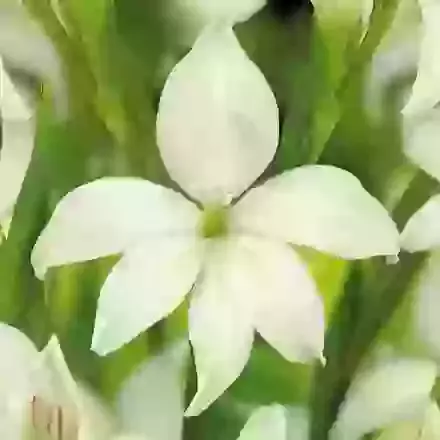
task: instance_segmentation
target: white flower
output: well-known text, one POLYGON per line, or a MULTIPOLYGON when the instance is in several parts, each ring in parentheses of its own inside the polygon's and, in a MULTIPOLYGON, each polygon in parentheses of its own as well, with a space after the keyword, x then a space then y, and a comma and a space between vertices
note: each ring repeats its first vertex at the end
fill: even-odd
MULTIPOLYGON (((413 423, 419 426, 423 424, 424 419, 433 404, 430 396, 437 374, 437 365, 430 360, 405 358, 393 358, 384 360, 360 373, 351 384, 345 400, 340 409, 337 420, 331 432, 331 440, 360 440, 365 435, 380 430, 395 429, 402 424, 413 423)), ((417 436, 410 440, 418 440, 417 436)), ((431 439, 427 436, 424 440, 431 439)), ((432 437, 433 440, 438 437, 432 437)))
POLYGON ((197 204, 178 193, 144 180, 129 178, 105 178, 85 185, 71 192, 59 204, 33 250, 32 261, 37 275, 42 278, 50 267, 121 253, 122 257, 108 277, 101 291, 92 346, 101 355, 116 349, 172 312, 190 291, 189 330, 198 372, 198 392, 186 415, 197 415, 219 396, 239 376, 250 355, 255 329, 289 361, 306 361, 322 355, 324 328, 323 304, 305 267, 290 244, 309 246, 348 259, 364 258, 376 255, 394 255, 398 253, 398 231, 384 208, 364 190, 359 181, 348 172, 329 166, 304 166, 282 174, 243 194, 265 169, 274 156, 278 141, 278 111, 275 99, 262 74, 241 48, 230 28, 203 33, 191 51, 170 74, 161 97, 157 125, 157 135, 160 152, 170 175, 197 204))
MULTIPOLYGON (((440 359, 440 324, 438 318, 440 311, 440 193, 433 196, 410 218, 401 235, 401 242, 402 248, 410 252, 428 251, 432 252, 428 263, 420 275, 416 287, 417 291, 416 310, 416 322, 420 336, 436 357, 440 359)), ((438 143, 440 120, 440 109, 432 109, 414 118, 405 118, 405 152, 410 159, 434 178, 440 181, 440 149, 438 143)))
POLYGON ((434 107, 440 100, 440 55, 438 51, 438 42, 440 35, 440 3, 436 0, 419 0, 422 15, 423 25, 423 32, 420 50, 420 54, 417 77, 410 97, 406 105, 402 111, 406 114, 416 114, 420 112, 434 107))
MULTIPOLYGON (((3 354, 0 364, 0 438, 11 440, 23 440, 28 435, 32 436, 46 434, 50 440, 105 440, 107 436, 96 436, 94 432, 98 412, 95 405, 90 405, 90 399, 86 399, 71 376, 57 340, 54 336, 42 351, 38 352, 32 342, 22 333, 18 330, 5 324, 0 324, 0 349, 3 354)), ((103 417, 99 419, 101 429, 104 431, 103 417)))
POLYGON ((50 84, 57 109, 59 115, 65 115, 67 110, 66 87, 62 72, 62 66, 59 57, 49 39, 44 33, 39 25, 33 20, 20 0, 2 0, 0 6, 0 56, 13 68, 25 71, 50 84))
POLYGON ((0 56, 0 107, 2 135, 1 139, 0 162, 0 222, 2 229, 6 232, 17 199, 30 162, 34 145, 35 131, 35 120, 33 113, 24 96, 12 82, 4 68, 3 63, 0 56))

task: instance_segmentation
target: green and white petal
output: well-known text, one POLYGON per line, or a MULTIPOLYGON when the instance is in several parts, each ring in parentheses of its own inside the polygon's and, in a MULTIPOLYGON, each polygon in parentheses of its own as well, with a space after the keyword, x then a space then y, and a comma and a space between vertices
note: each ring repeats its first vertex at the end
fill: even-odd
POLYGON ((190 340, 193 347, 198 381, 197 393, 186 412, 186 416, 194 416, 199 414, 215 401, 240 375, 248 360, 251 352, 254 330, 252 324, 252 306, 243 295, 243 288, 249 281, 243 271, 244 255, 236 245, 235 240, 214 241, 208 252, 205 267, 196 285, 190 306, 189 315, 189 330, 190 340))
POLYGON ((165 351, 142 363, 136 370, 123 384, 117 399, 117 411, 123 432, 141 438, 160 440, 181 440, 183 427, 184 401, 184 392, 185 388, 184 373, 186 363, 189 358, 189 344, 185 341, 181 341, 169 347, 165 351))
POLYGON ((265 440, 269 439, 274 440, 285 440, 292 438, 288 436, 288 431, 286 410, 283 406, 274 404, 274 405, 259 408, 253 412, 240 433, 238 440, 265 440))
POLYGON ((169 76, 161 96, 157 121, 157 137, 161 155, 170 175, 189 195, 204 203, 226 203, 246 190, 266 168, 274 156, 278 142, 278 110, 274 95, 260 70, 248 57, 241 47, 231 28, 215 28, 202 33, 191 51, 174 69, 169 76))
POLYGON ((0 322, 0 350, 3 354, 0 364, 0 438, 4 438, 9 440, 21 440, 26 426, 25 413, 30 402, 36 391, 32 373, 38 364, 39 353, 31 341, 22 333, 18 330, 0 322))
POLYGON ((417 116, 404 118, 404 152, 411 161, 433 177, 440 181, 440 144, 438 140, 440 135, 440 108, 433 108, 422 113, 417 116))
POLYGON ((232 222, 234 231, 280 239, 296 245, 303 245, 347 259, 356 259, 382 255, 397 255, 399 251, 399 234, 395 224, 383 206, 364 189, 358 179, 349 172, 332 166, 311 165, 297 168, 279 175, 246 194, 232 210, 232 222))
POLYGON ((247 301, 254 304, 254 324, 256 329, 262 337, 287 359, 293 362, 308 362, 322 357, 322 353, 324 345, 324 312, 323 303, 316 290, 315 284, 304 265, 295 252, 287 245, 279 243, 257 239, 249 239, 243 246, 243 260, 248 262, 242 264, 243 275, 247 284, 243 284, 243 294, 247 295, 247 301))
POLYGON ((430 394, 435 382, 437 367, 435 363, 428 360, 410 359, 401 358, 385 362, 361 373, 355 380, 347 393, 346 400, 341 407, 337 421, 332 431, 332 439, 343 440, 357 440, 366 434, 402 421, 412 420, 423 415, 430 404, 430 394))
POLYGON ((429 0, 419 0, 422 13, 423 27, 423 35, 421 43, 419 64, 417 77, 413 86, 412 92, 403 112, 408 115, 414 115, 434 107, 440 100, 440 54, 438 50, 438 41, 440 37, 440 2, 429 0))
POLYGON ((427 203, 420 208, 409 220, 401 234, 401 248, 410 252, 414 252, 431 250, 440 246, 440 195, 437 195, 430 198, 427 203))
POLYGON ((436 251, 430 257, 426 265, 420 274, 416 287, 417 296, 415 301, 415 320, 419 337, 424 342, 431 352, 436 358, 440 359, 440 324, 439 320, 440 306, 440 252, 436 251))
POLYGON ((181 233, 190 235, 195 233, 199 217, 199 212, 195 205, 185 199, 178 193, 145 180, 134 178, 103 178, 81 186, 66 195, 58 204, 48 224, 38 239, 32 254, 32 263, 38 277, 43 278, 48 268, 120 253, 133 246, 142 238, 181 233))
POLYGON ((115 266, 108 277, 103 286, 99 298, 92 343, 92 349, 100 355, 104 355, 117 349, 160 320, 164 318, 177 308, 191 289, 200 270, 202 254, 202 249, 193 237, 183 238, 171 237, 167 238, 148 240, 129 250, 115 266))

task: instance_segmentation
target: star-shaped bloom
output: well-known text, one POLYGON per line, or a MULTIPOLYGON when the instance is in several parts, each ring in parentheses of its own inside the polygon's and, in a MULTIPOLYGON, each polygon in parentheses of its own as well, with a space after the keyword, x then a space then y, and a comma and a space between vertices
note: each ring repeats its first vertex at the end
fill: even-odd
MULTIPOLYGON (((416 311, 416 323, 418 327, 418 332, 423 340, 436 356, 440 356, 440 326, 438 318, 440 311, 440 193, 433 196, 410 218, 401 235, 401 247, 410 252, 427 251, 431 253, 428 263, 420 275, 417 286, 416 311)), ((440 124, 440 110, 436 108, 423 113, 417 117, 405 119, 405 152, 412 162, 436 179, 440 181, 440 149, 437 143, 440 124)))
POLYGON ((217 398, 240 374, 249 359, 255 330, 290 361, 306 361, 322 356, 324 325, 323 305, 305 265, 290 244, 307 246, 348 259, 366 258, 376 255, 395 255, 399 252, 397 228, 381 204, 367 193, 356 178, 348 172, 331 166, 304 166, 284 173, 245 193, 273 159, 278 143, 278 111, 275 99, 263 75, 242 50, 232 30, 226 27, 203 33, 191 51, 171 72, 161 96, 157 121, 157 139, 161 155, 170 175, 189 197, 139 178, 105 178, 80 186, 62 199, 34 248, 32 260, 37 276, 43 278, 48 268, 119 253, 123 256, 108 276, 100 294, 92 346, 95 351, 103 355, 118 348, 174 311, 190 292, 189 335, 194 349, 198 380, 198 392, 186 414, 197 415, 217 398))
POLYGON ((403 111, 407 115, 412 114, 414 115, 434 107, 440 100, 440 84, 438 80, 440 77, 440 55, 437 50, 438 42, 440 35, 440 2, 437 0, 419 0, 423 23, 422 38, 420 45, 420 54, 418 66, 418 73, 409 99, 403 111))

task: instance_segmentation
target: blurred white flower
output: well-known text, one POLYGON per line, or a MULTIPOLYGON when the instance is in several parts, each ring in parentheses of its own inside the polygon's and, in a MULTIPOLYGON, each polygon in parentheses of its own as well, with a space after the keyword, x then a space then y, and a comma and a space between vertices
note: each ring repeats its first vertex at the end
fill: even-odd
MULTIPOLYGON (((385 430, 383 435, 391 433, 387 430, 400 429, 408 424, 423 425, 426 417, 431 417, 431 406, 435 405, 431 399, 430 394, 433 388, 437 374, 437 367, 435 363, 429 360, 404 358, 391 358, 361 372, 355 379, 350 387, 345 400, 340 409, 337 420, 331 432, 331 440, 360 440, 364 435, 381 430, 385 430)), ((435 437, 423 437, 424 440, 439 438, 435 437)), ((418 440, 419 436, 409 439, 414 440, 418 440)))
POLYGON ((18 330, 5 324, 0 324, 0 350, 4 354, 0 362, 0 437, 9 440, 23 440, 26 436, 45 435, 51 440, 107 440, 108 431, 104 436, 104 416, 99 419, 100 428, 103 432, 103 436, 96 436, 94 431, 96 427, 98 410, 96 406, 90 404, 91 400, 87 399, 75 383, 66 364, 57 339, 53 337, 42 351, 38 352, 32 342, 22 333, 18 330))
POLYGON ((32 110, 26 101, 25 97, 12 82, 4 67, 0 56, 0 106, 1 128, 0 173, 0 222, 3 232, 7 233, 8 226, 30 162, 34 145, 35 131, 35 119, 32 110))
POLYGON ((416 114, 434 107, 440 100, 440 55, 438 49, 438 41, 440 37, 440 3, 436 0, 419 0, 422 16, 423 25, 422 38, 420 45, 420 55, 418 65, 418 73, 410 97, 403 110, 404 114, 416 114))
POLYGON ((261 174, 273 158, 278 144, 278 111, 275 99, 263 75, 242 50, 231 28, 203 33, 192 50, 172 71, 161 96, 157 124, 157 135, 160 152, 170 175, 197 204, 178 193, 144 180, 132 178, 106 178, 84 185, 68 194, 58 205, 49 223, 39 238, 31 257, 37 275, 43 278, 48 268, 119 253, 123 255, 106 280, 100 295, 92 345, 94 350, 102 355, 118 348, 174 311, 190 291, 189 332, 194 351, 198 378, 198 392, 186 415, 198 414, 223 393, 240 374, 250 355, 255 329, 289 361, 306 361, 322 356, 324 329, 323 306, 312 279, 291 244, 307 246, 348 259, 366 258, 376 255, 396 255, 398 251, 398 231, 385 209, 365 191, 358 180, 348 172, 331 166, 305 166, 286 172, 243 194, 261 174))
POLYGON ((67 99, 66 86, 63 75, 61 61, 50 40, 44 33, 40 26, 33 20, 20 0, 2 0, 0 6, 0 56, 13 68, 24 71, 38 78, 51 86, 52 92, 59 116, 65 116, 67 109, 67 99))
MULTIPOLYGON (((428 251, 432 253, 426 266, 420 275, 416 287, 417 291, 416 308, 416 322, 421 339, 425 342, 435 356, 440 360, 440 322, 438 318, 440 311, 440 193, 433 196, 410 218, 401 235, 401 242, 402 248, 410 252, 428 251)), ((414 117, 408 117, 404 118, 405 128, 404 145, 406 154, 412 162, 436 179, 440 181, 440 148, 438 144, 440 121, 440 109, 434 108, 414 117)))

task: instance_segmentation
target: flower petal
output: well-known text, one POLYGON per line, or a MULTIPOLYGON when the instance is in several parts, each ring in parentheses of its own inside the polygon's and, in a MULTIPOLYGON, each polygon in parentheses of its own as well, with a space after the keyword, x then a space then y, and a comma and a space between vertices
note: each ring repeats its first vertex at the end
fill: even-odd
POLYGON ((247 282, 243 278, 243 256, 233 240, 218 241, 214 240, 208 250, 207 262, 201 277, 196 285, 189 312, 189 328, 190 340, 193 347, 198 380, 198 391, 186 412, 186 416, 194 416, 199 414, 217 399, 240 375, 250 356, 253 340, 253 333, 251 304, 247 303, 240 289, 247 282))
POLYGON ((2 127, 2 142, 0 154, 0 222, 4 228, 7 223, 8 219, 12 216, 14 207, 20 192, 28 167, 30 163, 34 146, 35 132, 35 119, 31 118, 27 120, 3 120, 2 127))
POLYGON ((226 202, 242 193, 262 173, 274 156, 278 142, 278 109, 274 96, 261 72, 241 48, 232 30, 228 28, 203 33, 192 50, 172 71, 165 85, 160 102, 157 123, 157 135, 160 152, 171 177, 189 194, 202 202, 226 202))
POLYGON ((436 357, 440 359, 440 324, 439 320, 440 306, 440 252, 438 251, 431 255, 426 266, 421 273, 416 286, 417 296, 415 307, 415 320, 419 336, 436 357))
POLYGON ((232 0, 224 0, 220 2, 217 0, 175 0, 172 5, 174 8, 178 8, 184 20, 189 20, 194 23, 199 31, 206 26, 217 24, 229 23, 231 24, 244 21, 248 19, 266 4, 267 0, 243 0, 239 2, 232 0))
POLYGON ((198 211, 195 206, 173 191, 142 179, 130 178, 104 178, 84 185, 67 194, 57 206, 50 221, 38 239, 32 254, 32 263, 38 277, 43 278, 48 268, 65 264, 88 260, 119 253, 132 246, 143 236, 154 236, 159 234, 194 233, 198 219, 198 211))
POLYGON ((32 380, 32 371, 37 366, 39 354, 32 342, 22 333, 18 330, 0 322, 0 352, 6 354, 2 356, 0 364, 0 438, 15 440, 21 440, 23 437, 23 431, 25 427, 25 422, 23 416, 23 412, 30 401, 35 394, 35 385, 32 380))
POLYGON ((78 411, 78 390, 75 382, 71 374, 66 362, 58 340, 55 336, 52 336, 45 348, 41 351, 39 368, 33 372, 40 377, 35 381, 38 383, 39 389, 37 393, 39 397, 44 399, 45 402, 56 405, 74 412, 78 411))
POLYGON ((364 258, 379 255, 397 255, 399 251, 399 236, 396 226, 385 209, 379 202, 366 192, 358 180, 350 172, 330 166, 311 165, 297 168, 271 179, 261 186, 250 191, 233 209, 232 218, 233 230, 240 232, 251 233, 288 241, 297 245, 304 245, 348 259, 364 258))
POLYGON ((199 271, 202 251, 193 238, 173 238, 166 239, 149 240, 139 246, 128 251, 116 265, 108 277, 101 291, 99 299, 92 344, 92 349, 100 355, 104 355, 117 349, 172 312, 182 301, 186 294, 190 291, 199 271))
POLYGON ((405 227, 401 235, 401 244, 402 248, 410 252, 424 251, 434 249, 440 246, 440 195, 436 195, 429 199, 428 202, 411 217, 405 227))
POLYGON ((430 393, 434 385, 437 369, 435 363, 428 360, 408 359, 401 358, 384 363, 362 373, 355 380, 347 394, 346 400, 340 410, 337 422, 333 429, 331 438, 342 440, 355 440, 378 429, 390 426, 394 423, 411 419, 423 415, 430 403, 430 393))
POLYGON ((60 115, 64 116, 67 111, 67 92, 60 60, 57 53, 50 40, 44 33, 37 22, 32 19, 21 2, 13 1, 3 1, 0 6, 0 54, 8 64, 15 68, 28 72, 50 83, 55 100, 55 104, 60 115))
POLYGON ((280 405, 273 405, 259 408, 252 413, 249 419, 244 427, 241 431, 238 440, 265 440, 269 439, 278 440, 287 440, 287 417, 285 408, 280 405))
POLYGON ((4 68, 2 59, 0 56, 0 105, 2 120, 26 120, 32 117, 33 112, 31 110, 25 99, 14 84, 12 82, 8 74, 4 68))
POLYGON ((440 147, 438 144, 438 140, 440 133, 440 109, 434 108, 422 113, 417 117, 410 117, 404 118, 404 150, 409 159, 429 174, 440 181, 440 147))
POLYGON ((254 321, 255 327, 264 339, 275 348, 287 359, 293 362, 297 361, 306 362, 321 357, 324 346, 324 312, 322 300, 317 294, 315 285, 305 266, 293 250, 286 245, 260 240, 249 244, 249 249, 252 253, 252 268, 248 274, 250 282, 245 293, 249 295, 248 300, 256 302, 256 307, 254 321))
POLYGON ((420 50, 420 56, 417 77, 413 86, 412 94, 402 112, 406 114, 414 114, 434 107, 440 100, 440 83, 438 80, 440 76, 440 55, 438 49, 438 41, 440 37, 440 29, 439 25, 440 19, 440 4, 435 1, 420 1, 423 23, 423 35, 420 50))
POLYGON ((189 353, 189 347, 186 341, 180 341, 159 355, 141 364, 139 368, 123 383, 117 402, 118 414, 122 421, 123 432, 143 438, 158 440, 181 440, 182 436, 184 407, 184 388, 183 372, 189 353))

